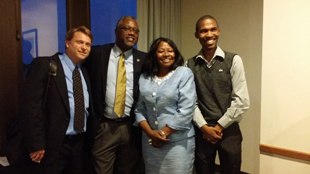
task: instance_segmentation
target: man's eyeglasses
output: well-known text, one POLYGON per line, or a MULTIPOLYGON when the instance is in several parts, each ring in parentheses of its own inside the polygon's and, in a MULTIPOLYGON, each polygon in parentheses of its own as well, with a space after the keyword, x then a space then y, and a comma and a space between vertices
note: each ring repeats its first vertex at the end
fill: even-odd
POLYGON ((127 33, 131 31, 132 31, 137 34, 139 34, 140 30, 135 28, 125 27, 119 27, 117 28, 123 31, 123 32, 127 32, 127 33))

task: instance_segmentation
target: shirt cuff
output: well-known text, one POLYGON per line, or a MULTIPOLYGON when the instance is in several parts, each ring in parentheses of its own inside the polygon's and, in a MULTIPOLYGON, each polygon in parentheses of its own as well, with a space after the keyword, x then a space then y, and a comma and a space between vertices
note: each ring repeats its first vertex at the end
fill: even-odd
POLYGON ((136 115, 136 119, 134 123, 133 122, 133 126, 139 127, 139 123, 142 121, 146 120, 145 117, 136 115))
POLYGON ((235 122, 229 118, 225 116, 224 116, 222 117, 218 120, 218 125, 219 123, 222 127, 226 129, 228 127, 233 123, 235 122))
POLYGON ((203 116, 202 116, 201 112, 197 106, 194 113, 193 120, 194 124, 200 129, 203 125, 207 124, 207 123, 203 116))
POLYGON ((133 124, 133 126, 138 127, 139 127, 139 124, 136 120, 133 124))

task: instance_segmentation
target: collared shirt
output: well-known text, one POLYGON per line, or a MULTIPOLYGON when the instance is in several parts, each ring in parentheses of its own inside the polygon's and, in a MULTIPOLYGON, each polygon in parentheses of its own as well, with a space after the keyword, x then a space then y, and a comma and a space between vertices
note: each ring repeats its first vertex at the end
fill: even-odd
MULTIPOLYGON (((118 63, 120 56, 122 52, 119 47, 115 44, 111 51, 109 59, 108 71, 107 75, 107 79, 106 94, 105 99, 106 105, 104 113, 105 117, 113 119, 118 118, 114 111, 115 95, 116 91, 116 87, 118 68, 118 63)), ((126 76, 126 90, 125 109, 124 113, 121 117, 131 116, 130 115, 130 111, 132 106, 134 102, 133 95, 134 79, 133 72, 134 74, 133 63, 133 58, 132 49, 129 50, 125 52, 124 53, 125 58, 126 76)))
POLYGON ((70 109, 70 119, 68 127, 66 133, 66 135, 74 135, 78 133, 74 130, 74 116, 75 108, 74 104, 73 85, 73 80, 72 75, 73 77, 73 71, 75 68, 75 66, 77 66, 80 72, 81 76, 84 97, 85 111, 84 130, 85 133, 86 129, 86 121, 89 114, 87 109, 89 108, 89 94, 87 89, 87 85, 82 72, 80 68, 81 66, 81 64, 77 65, 64 53, 65 54, 60 54, 59 57, 62 64, 64 70, 66 83, 68 94, 69 103, 70 109))
MULTIPOLYGON (((222 127, 226 128, 235 122, 240 122, 242 119, 242 114, 248 109, 250 104, 248 91, 246 82, 244 69, 242 60, 239 55, 235 55, 233 59, 232 66, 230 70, 231 77, 232 81, 232 95, 231 106, 227 110, 225 114, 217 121, 222 127)), ((205 59, 201 49, 195 59, 202 59, 206 62, 206 66, 210 69, 216 61, 215 57, 217 56, 225 58, 225 54, 223 50, 218 46, 215 53, 210 62, 205 59)), ((205 124, 207 124, 206 120, 204 119, 198 106, 196 106, 195 112, 193 118, 194 123, 200 128, 205 124)), ((186 67, 187 63, 186 61, 185 65, 186 67)))

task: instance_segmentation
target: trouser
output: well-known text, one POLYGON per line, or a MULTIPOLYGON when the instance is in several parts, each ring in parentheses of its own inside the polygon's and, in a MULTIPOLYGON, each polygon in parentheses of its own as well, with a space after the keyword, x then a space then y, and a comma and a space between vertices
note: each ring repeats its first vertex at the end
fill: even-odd
POLYGON ((196 141, 195 160, 195 167, 197 174, 215 174, 215 161, 216 153, 218 152, 220 162, 221 174, 239 174, 241 166, 241 149, 242 135, 238 123, 234 123, 223 131, 223 135, 221 140, 217 144, 213 144, 209 142, 205 139, 203 139, 203 135, 202 131, 197 128, 195 137, 196 141))
POLYGON ((126 174, 139 173, 142 171, 138 171, 143 167, 143 161, 141 152, 136 149, 133 144, 131 140, 131 123, 130 119, 124 119, 126 120, 118 119, 114 120, 105 118, 100 124, 100 126, 96 134, 92 151, 94 165, 97 174, 126 174))
POLYGON ((36 174, 81 174, 83 166, 82 162, 83 160, 84 153, 83 149, 84 141, 84 134, 81 134, 77 135, 72 135, 74 136, 67 135, 65 136, 64 141, 60 148, 59 153, 55 159, 55 160, 42 159, 41 163, 32 162, 33 169, 33 173, 36 174))

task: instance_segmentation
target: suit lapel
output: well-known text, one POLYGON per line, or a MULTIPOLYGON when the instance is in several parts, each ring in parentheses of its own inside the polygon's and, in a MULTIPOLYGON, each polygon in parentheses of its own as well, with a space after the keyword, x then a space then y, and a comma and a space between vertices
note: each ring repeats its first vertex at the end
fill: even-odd
POLYGON ((137 84, 138 84, 138 80, 139 80, 138 78, 140 75, 141 70, 143 61, 142 61, 140 56, 137 53, 135 49, 133 49, 133 62, 134 60, 133 64, 134 68, 133 66, 134 70, 134 83, 137 84))
POLYGON ((134 63, 133 61, 134 67, 134 71, 138 69, 141 69, 139 68, 143 65, 141 65, 141 60, 137 54, 136 53, 134 48, 132 52, 133 52, 133 57, 134 63))
POLYGON ((87 88, 88 93, 91 94, 91 93, 90 89, 91 91, 90 81, 89 77, 88 72, 82 65, 81 67, 81 71, 82 69, 83 76, 86 82, 87 88))
POLYGON ((110 56, 111 50, 113 46, 113 44, 112 44, 107 47, 106 46, 102 52, 101 52, 99 56, 100 56, 100 64, 101 62, 99 69, 101 71, 102 93, 102 101, 105 101, 105 95, 107 83, 108 68, 110 56))
POLYGON ((59 55, 56 55, 57 69, 57 74, 53 79, 60 95, 64 104, 66 108, 68 113, 70 113, 69 101, 68 96, 68 92, 66 83, 65 76, 64 72, 63 67, 58 56, 59 55))
POLYGON ((141 59, 137 53, 135 49, 133 49, 132 52, 133 56, 134 76, 133 75, 134 81, 134 91, 133 89, 134 96, 133 96, 135 100, 137 99, 138 85, 139 78, 141 71, 142 63, 141 59))

